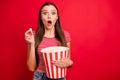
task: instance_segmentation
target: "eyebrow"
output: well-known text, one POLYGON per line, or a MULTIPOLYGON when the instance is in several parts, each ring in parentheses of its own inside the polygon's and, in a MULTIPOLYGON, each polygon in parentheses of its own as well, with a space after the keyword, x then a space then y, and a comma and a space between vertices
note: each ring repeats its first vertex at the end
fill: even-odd
MULTIPOLYGON (((57 13, 57 10, 50 10, 52 11, 56 11, 57 13)), ((47 10, 41 10, 44 11, 49 11, 47 10)))

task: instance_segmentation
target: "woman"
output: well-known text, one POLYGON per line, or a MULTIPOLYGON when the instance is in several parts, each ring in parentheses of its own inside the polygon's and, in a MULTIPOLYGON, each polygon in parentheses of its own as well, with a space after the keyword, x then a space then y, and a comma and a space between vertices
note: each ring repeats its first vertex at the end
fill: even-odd
MULTIPOLYGON (((57 7, 55 6, 56 5, 50 2, 46 2, 48 3, 43 4, 40 9, 39 14, 39 18, 38 16, 39 22, 37 23, 39 23, 38 27, 35 33, 35 35, 31 29, 30 29, 25 32, 25 39, 27 43, 28 47, 27 64, 28 67, 30 71, 34 71, 34 75, 33 80, 65 80, 65 78, 54 79, 50 79, 46 77, 46 75, 45 64, 41 53, 40 50, 47 47, 54 46, 65 46, 70 48, 70 36, 68 32, 64 31, 61 29, 60 20, 57 7)), ((58 67, 63 68, 71 66, 73 63, 73 62, 70 58, 70 52, 68 57, 69 58, 67 58, 60 60, 56 61, 52 61, 52 64, 58 67)))

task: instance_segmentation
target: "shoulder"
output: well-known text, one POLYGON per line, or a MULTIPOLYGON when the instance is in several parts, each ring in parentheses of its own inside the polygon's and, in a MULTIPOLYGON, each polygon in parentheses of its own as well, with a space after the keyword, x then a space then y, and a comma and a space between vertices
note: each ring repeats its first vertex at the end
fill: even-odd
POLYGON ((70 33, 68 31, 64 30, 63 31, 65 35, 70 35, 70 33))
POLYGON ((71 40, 70 33, 68 31, 64 30, 63 31, 67 42, 70 42, 71 40))

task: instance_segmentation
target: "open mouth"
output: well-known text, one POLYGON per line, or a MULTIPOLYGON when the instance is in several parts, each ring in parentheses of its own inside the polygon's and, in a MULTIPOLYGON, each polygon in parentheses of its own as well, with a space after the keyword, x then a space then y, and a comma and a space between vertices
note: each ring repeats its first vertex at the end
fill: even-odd
POLYGON ((52 24, 52 21, 48 20, 48 24, 52 24))

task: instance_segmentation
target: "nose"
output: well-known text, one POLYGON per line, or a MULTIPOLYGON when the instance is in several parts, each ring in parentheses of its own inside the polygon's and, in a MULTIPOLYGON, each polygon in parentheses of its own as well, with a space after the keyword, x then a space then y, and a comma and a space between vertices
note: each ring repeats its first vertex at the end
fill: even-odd
POLYGON ((51 14, 49 13, 48 15, 48 19, 50 19, 51 18, 51 14))

